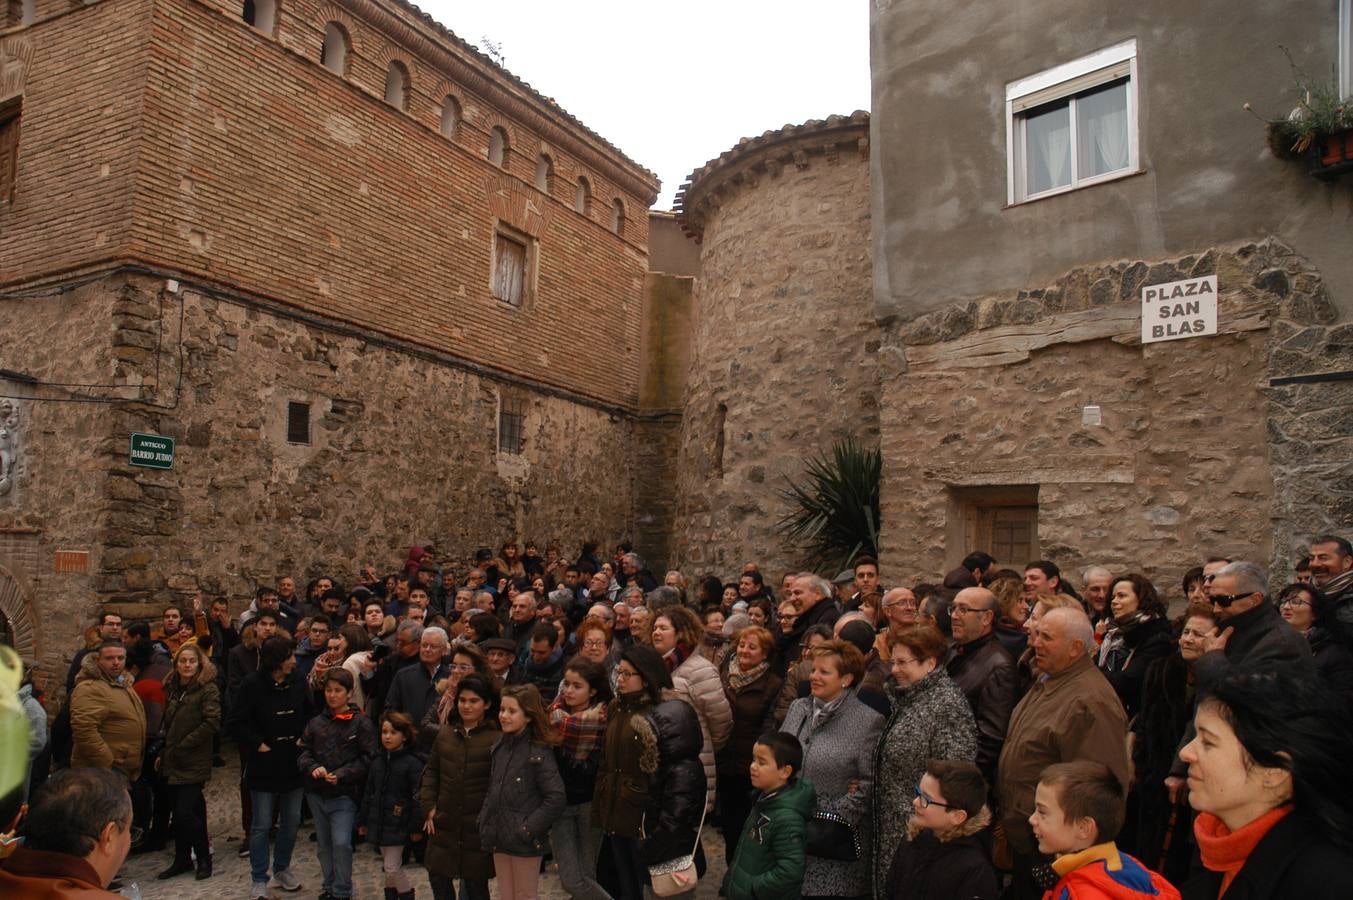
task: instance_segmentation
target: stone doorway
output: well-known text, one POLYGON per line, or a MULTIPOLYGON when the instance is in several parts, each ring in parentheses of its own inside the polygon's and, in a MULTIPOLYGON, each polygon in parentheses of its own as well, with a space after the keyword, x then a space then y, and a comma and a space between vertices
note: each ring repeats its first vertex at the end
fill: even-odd
POLYGON ((36 659, 38 654, 36 626, 32 608, 26 597, 19 580, 7 567, 0 563, 0 642, 13 647, 21 657, 36 659))

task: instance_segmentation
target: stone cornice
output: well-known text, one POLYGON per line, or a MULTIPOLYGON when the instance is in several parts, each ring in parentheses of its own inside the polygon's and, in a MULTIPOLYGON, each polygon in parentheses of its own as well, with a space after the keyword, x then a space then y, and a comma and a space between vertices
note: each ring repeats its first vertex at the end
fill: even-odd
POLYGON ((800 125, 787 125, 778 130, 766 132, 759 136, 742 139, 733 147, 694 171, 676 194, 675 213, 685 232, 698 242, 702 240, 705 222, 710 212, 718 208, 726 197, 744 185, 754 185, 764 174, 776 178, 787 164, 800 169, 807 168, 813 156, 822 156, 835 163, 842 152, 857 153, 864 159, 868 159, 870 114, 860 110, 847 116, 833 115, 824 120, 810 120, 800 125))
POLYGON ((624 189, 651 205, 656 199, 660 184, 657 175, 635 162, 556 103, 496 63, 413 4, 402 0, 336 0, 337 3, 419 56, 457 84, 477 94, 539 136, 543 142, 564 149, 624 189), (560 119, 572 128, 559 124, 560 119))

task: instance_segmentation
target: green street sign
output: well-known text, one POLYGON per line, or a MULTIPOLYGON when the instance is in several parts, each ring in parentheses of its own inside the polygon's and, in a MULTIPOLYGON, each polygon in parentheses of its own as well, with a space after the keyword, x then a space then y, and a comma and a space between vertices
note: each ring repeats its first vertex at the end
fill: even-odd
POLYGON ((129 461, 131 465, 167 470, 173 468, 175 444, 175 438, 133 432, 130 439, 130 454, 129 461))

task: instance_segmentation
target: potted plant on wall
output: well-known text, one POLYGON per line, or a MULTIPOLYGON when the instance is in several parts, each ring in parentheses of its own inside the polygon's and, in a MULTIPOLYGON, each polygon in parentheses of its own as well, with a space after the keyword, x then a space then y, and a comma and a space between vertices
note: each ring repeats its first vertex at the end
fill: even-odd
MULTIPOLYGON (((1310 79, 1295 65, 1287 49, 1283 48, 1292 66, 1297 104, 1287 116, 1266 121, 1267 144, 1278 159, 1307 159, 1312 173, 1316 178, 1332 179, 1353 169, 1353 99, 1342 97, 1337 81, 1319 82, 1310 79)), ((1244 107, 1253 112, 1249 104, 1244 107)))

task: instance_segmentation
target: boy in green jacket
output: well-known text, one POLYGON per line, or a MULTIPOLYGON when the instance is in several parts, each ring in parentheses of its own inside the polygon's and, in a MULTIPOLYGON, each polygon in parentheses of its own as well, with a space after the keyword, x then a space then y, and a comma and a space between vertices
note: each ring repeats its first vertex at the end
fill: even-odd
POLYGON ((792 734, 771 731, 757 740, 750 766, 750 781, 759 793, 745 824, 730 870, 727 891, 728 900, 768 900, 796 900, 800 897, 806 864, 804 848, 806 823, 815 809, 816 795, 812 783, 795 777, 802 764, 803 752, 799 741, 792 734))

